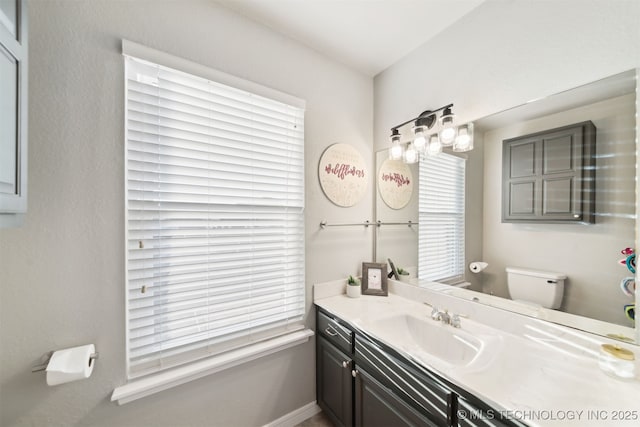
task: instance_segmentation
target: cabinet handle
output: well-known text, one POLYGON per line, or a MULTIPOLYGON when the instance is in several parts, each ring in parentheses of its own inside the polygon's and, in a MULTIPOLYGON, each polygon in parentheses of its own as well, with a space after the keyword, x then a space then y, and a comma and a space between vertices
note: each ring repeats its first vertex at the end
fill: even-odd
POLYGON ((337 330, 330 325, 325 329, 325 333, 326 333, 331 336, 337 336, 338 334, 337 330))
POLYGON ((343 361, 342 364, 343 368, 345 368, 349 367, 349 362, 347 361, 343 361))
POLYGON ((356 370, 352 370, 352 372, 351 373, 353 378, 357 378, 355 377, 357 376, 359 372, 356 370))

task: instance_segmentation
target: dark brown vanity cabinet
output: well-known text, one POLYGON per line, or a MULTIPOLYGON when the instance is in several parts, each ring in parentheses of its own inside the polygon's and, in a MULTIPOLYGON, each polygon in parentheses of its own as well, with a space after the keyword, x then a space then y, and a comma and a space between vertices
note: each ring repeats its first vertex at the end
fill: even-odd
POLYGON ((596 129, 592 122, 586 121, 572 125, 509 139, 503 141, 502 222, 544 222, 551 223, 564 222, 593 223, 595 207, 595 141, 596 129))
POLYGON ((520 422, 501 419, 500 414, 469 393, 446 381, 434 373, 363 332, 351 329, 345 322, 318 308, 316 320, 317 330, 316 366, 317 402, 335 426, 378 427, 400 427, 404 426, 437 427, 468 426, 523 426, 520 422))

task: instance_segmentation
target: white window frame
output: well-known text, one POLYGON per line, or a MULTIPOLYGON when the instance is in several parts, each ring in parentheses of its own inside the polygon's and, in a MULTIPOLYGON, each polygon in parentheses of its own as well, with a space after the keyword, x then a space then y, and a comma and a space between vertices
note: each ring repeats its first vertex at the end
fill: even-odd
MULTIPOLYGON (((281 196, 266 195, 256 199, 260 205, 263 201, 270 206, 282 198, 285 207, 279 209, 286 209, 286 220, 282 219, 283 215, 279 216, 278 221, 289 225, 292 231, 286 231, 286 237, 292 232, 298 256, 286 256, 289 261, 283 261, 289 267, 294 266, 295 273, 288 275, 287 283, 296 282, 288 285, 278 285, 278 289, 293 289, 293 291, 280 291, 288 295, 294 291, 292 310, 286 303, 271 299, 277 310, 273 316, 269 310, 270 317, 267 325, 263 320, 252 321, 247 333, 234 331, 230 335, 234 338, 221 340, 214 336, 211 342, 204 340, 201 348, 194 352, 192 347, 183 353, 170 352, 166 359, 149 364, 145 362, 144 368, 136 369, 131 362, 130 338, 132 338, 130 327, 130 298, 131 286, 129 268, 136 260, 132 253, 129 225, 130 205, 129 191, 145 194, 150 191, 134 186, 142 184, 129 184, 129 162, 125 166, 126 175, 125 184, 126 243, 127 281, 127 374, 130 381, 127 385, 117 388, 111 399, 124 403, 171 386, 241 363, 308 340, 313 333, 304 329, 303 320, 305 304, 304 261, 304 142, 304 102, 294 97, 273 90, 199 65, 128 41, 123 41, 123 52, 126 61, 130 61, 158 67, 165 73, 172 73, 173 69, 212 81, 214 85, 226 85, 230 89, 245 92, 250 103, 254 97, 256 102, 283 103, 285 111, 293 111, 296 115, 292 120, 296 120, 295 129, 290 132, 297 136, 286 136, 287 141, 291 141, 299 147, 295 153, 291 152, 295 170, 296 190, 290 190, 286 183, 277 184, 279 189, 288 188, 284 191, 280 190, 281 196), (284 308, 278 309, 276 304, 281 304, 284 308)), ((233 198, 232 207, 245 202, 238 202, 236 192, 248 192, 249 204, 253 197, 263 191, 270 192, 272 188, 259 189, 268 185, 261 182, 257 184, 241 184, 250 186, 245 190, 236 190, 227 197, 233 198)), ((125 138, 126 144, 125 153, 128 159, 129 143, 128 125, 125 125, 125 138)), ((240 226, 238 233, 253 233, 252 225, 240 226)), ((278 249, 267 258, 277 258, 282 249, 278 249)), ((129 98, 127 84, 125 84, 125 101, 128 106, 129 98)), ((151 328, 151 337, 155 336, 158 326, 151 328)), ((153 269, 160 264, 152 258, 153 269)), ((137 82, 143 81, 147 78, 142 74, 137 82)), ((253 316, 253 309, 249 309, 252 313, 246 312, 249 317, 253 316)), ((268 151, 274 149, 275 145, 267 147, 268 151)), ((207 259, 215 258, 215 255, 207 255, 207 259)), ((221 265, 225 270, 226 261, 221 265)), ((221 172, 217 171, 216 180, 221 172)), ((257 216, 264 215, 258 211, 257 216)), ((292 253, 291 249, 287 249, 288 253, 292 253)), ((285 182, 290 182, 288 176, 285 182)), ((141 182, 139 178, 133 181, 141 182)), ((206 229, 212 229, 210 224, 206 229)), ((207 296, 206 301, 212 301, 207 296)), ((244 303, 245 299, 237 301, 244 303)), ((246 147, 239 148, 246 151, 246 147)), ((167 234, 163 232, 153 234, 167 234)), ((242 254, 247 254, 246 249, 242 254)), ((182 343, 178 346, 181 350, 182 343)), ((156 181, 153 185, 159 185, 156 181)), ((192 326, 191 329, 198 329, 192 326)), ((210 195, 212 190, 208 190, 210 195)), ((158 311, 153 309, 153 313, 158 311)))
POLYGON ((436 282, 451 284, 457 284, 464 281, 465 267, 465 188, 466 158, 446 153, 440 153, 439 155, 422 159, 419 166, 419 202, 418 273, 419 277, 436 282))

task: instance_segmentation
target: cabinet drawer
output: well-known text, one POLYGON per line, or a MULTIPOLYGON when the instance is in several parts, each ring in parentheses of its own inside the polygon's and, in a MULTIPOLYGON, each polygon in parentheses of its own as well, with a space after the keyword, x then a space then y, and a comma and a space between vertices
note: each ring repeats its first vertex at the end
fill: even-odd
POLYGON ((331 343, 341 349, 346 353, 350 355, 352 354, 353 342, 353 332, 347 328, 343 326, 336 320, 319 311, 317 313, 317 331, 331 343))
POLYGON ((391 349, 383 348, 375 343, 357 334, 355 344, 355 355, 356 367, 362 366, 374 377, 402 399, 434 422, 439 425, 450 425, 452 416, 449 412, 449 403, 452 398, 453 393, 435 377, 426 372, 404 362, 398 357, 394 357, 391 349))

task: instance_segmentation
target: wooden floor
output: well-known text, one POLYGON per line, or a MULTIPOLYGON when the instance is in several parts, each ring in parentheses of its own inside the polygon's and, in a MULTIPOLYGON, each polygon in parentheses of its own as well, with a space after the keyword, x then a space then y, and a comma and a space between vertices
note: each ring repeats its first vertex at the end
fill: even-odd
POLYGON ((323 412, 319 412, 319 413, 297 425, 294 427, 333 427, 333 425, 329 418, 325 416, 323 412))

